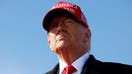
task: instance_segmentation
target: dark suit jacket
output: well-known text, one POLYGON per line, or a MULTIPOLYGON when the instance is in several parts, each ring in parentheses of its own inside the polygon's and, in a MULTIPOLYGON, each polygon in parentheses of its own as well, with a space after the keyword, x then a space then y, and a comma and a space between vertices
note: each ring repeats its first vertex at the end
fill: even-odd
MULTIPOLYGON (((90 55, 89 59, 87 61, 83 67, 83 69, 81 73, 82 74, 132 74, 132 66, 123 64, 108 62, 102 62, 95 59, 94 56, 90 55)), ((59 64, 57 64, 52 70, 44 74, 59 74, 59 64)))

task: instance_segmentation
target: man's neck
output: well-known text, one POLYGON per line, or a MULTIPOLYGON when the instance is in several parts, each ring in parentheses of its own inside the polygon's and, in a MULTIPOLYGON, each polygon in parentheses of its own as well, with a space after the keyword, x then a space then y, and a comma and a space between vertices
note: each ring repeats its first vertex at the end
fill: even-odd
MULTIPOLYGON (((77 70, 77 74, 80 74, 82 70, 82 68, 86 61, 89 57, 89 52, 86 53, 77 59, 72 63, 71 63, 77 70)), ((69 65, 63 61, 60 59, 59 58, 59 62, 60 66, 59 64, 60 72, 61 74, 61 72, 65 66, 69 65)))

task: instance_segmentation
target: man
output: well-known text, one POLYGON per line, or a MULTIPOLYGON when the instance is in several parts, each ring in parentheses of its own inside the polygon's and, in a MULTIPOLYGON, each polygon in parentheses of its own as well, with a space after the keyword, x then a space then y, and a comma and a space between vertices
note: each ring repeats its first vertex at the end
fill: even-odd
POLYGON ((87 22, 86 19, 79 6, 76 5, 68 2, 58 2, 45 16, 43 20, 43 26, 46 31, 47 31, 48 39, 48 43, 52 51, 56 54, 59 59, 59 63, 50 71, 45 74, 132 74, 132 66, 121 64, 117 63, 103 62, 97 60, 89 53, 90 51, 90 47, 91 33, 87 22))

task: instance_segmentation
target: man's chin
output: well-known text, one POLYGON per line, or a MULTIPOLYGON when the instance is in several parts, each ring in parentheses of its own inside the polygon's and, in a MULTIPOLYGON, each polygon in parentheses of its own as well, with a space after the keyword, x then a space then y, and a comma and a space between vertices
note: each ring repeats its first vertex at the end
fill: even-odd
POLYGON ((69 43, 63 41, 59 41, 56 45, 56 48, 61 49, 67 48, 69 43))
POLYGON ((61 48, 65 46, 65 42, 63 41, 59 41, 56 45, 57 48, 61 48))

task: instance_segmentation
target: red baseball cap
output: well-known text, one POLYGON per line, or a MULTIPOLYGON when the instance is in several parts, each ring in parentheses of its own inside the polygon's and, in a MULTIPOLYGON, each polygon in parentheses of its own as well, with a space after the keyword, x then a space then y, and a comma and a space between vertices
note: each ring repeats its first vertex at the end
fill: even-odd
POLYGON ((70 16, 75 18, 77 20, 83 24, 81 25, 83 25, 87 28, 88 28, 88 24, 86 19, 83 13, 78 5, 73 4, 69 2, 65 2, 59 1, 61 2, 57 2, 55 6, 54 5, 48 13, 47 13, 43 19, 42 25, 44 29, 48 31, 48 28, 49 24, 48 24, 51 20, 52 19, 56 16, 63 15, 70 15, 70 16))

